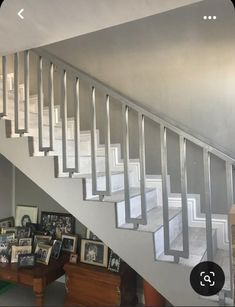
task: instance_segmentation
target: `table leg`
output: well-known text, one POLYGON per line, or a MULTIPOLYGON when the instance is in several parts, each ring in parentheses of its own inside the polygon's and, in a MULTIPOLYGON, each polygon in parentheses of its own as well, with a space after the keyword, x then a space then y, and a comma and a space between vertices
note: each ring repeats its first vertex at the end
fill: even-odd
POLYGON ((35 306, 39 307, 43 307, 44 299, 44 294, 42 293, 35 292, 35 306))

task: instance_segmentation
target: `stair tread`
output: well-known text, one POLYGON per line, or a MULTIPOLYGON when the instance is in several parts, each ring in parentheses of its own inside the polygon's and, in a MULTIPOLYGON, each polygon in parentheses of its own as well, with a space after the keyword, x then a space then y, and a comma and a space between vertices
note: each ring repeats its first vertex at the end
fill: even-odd
MULTIPOLYGON (((146 225, 139 225, 138 231, 153 232, 157 231, 163 224, 163 208, 161 207, 155 207, 147 212, 147 218, 148 224, 146 225)), ((171 219, 181 212, 181 208, 169 208, 169 219, 171 219)), ((121 224, 120 228, 124 228, 131 229, 133 228, 133 224, 127 223, 122 225, 121 224)))
MULTIPOLYGON (((121 191, 117 191, 113 192, 111 196, 105 196, 103 200, 105 202, 114 202, 116 203, 121 202, 125 200, 125 190, 119 190, 121 191)), ((140 188, 136 187, 131 187, 129 191, 130 195, 131 198, 136 196, 140 196, 140 188)), ((153 188, 146 188, 146 193, 156 190, 153 188)), ((97 200, 99 199, 98 195, 97 197, 92 198, 92 200, 97 200)))
MULTIPOLYGON (((90 179, 92 178, 92 174, 90 173, 75 173, 74 175, 73 173, 73 178, 79 178, 90 179)), ((115 175, 123 174, 123 171, 112 171, 111 174, 112 176, 115 175)), ((104 172, 97 172, 97 177, 101 177, 106 176, 106 173, 104 172)), ((60 172, 59 177, 68 177, 68 173, 61 173, 60 172)))

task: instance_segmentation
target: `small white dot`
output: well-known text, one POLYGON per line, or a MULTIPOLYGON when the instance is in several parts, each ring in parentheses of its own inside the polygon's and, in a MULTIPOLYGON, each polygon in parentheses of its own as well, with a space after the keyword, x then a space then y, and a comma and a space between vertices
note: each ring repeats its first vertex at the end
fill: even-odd
POLYGON ((208 19, 211 20, 212 18, 212 16, 208 16, 208 19))
POLYGON ((207 16, 202 17, 204 18, 205 21, 207 18, 207 16))
POLYGON ((217 17, 215 16, 213 16, 213 18, 215 21, 217 17))

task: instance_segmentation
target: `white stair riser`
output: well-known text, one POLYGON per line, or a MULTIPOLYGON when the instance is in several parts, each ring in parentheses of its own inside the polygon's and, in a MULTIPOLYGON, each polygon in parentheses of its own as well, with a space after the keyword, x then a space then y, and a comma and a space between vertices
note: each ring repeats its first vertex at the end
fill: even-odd
MULTIPOLYGON (((118 173, 120 174, 112 174, 111 177, 111 186, 112 192, 119 191, 124 189, 124 174, 122 173, 118 173)), ((88 199, 93 197, 96 195, 92 195, 92 185, 91 178, 87 178, 89 179, 86 179, 86 199, 88 199)), ((97 177, 97 186, 98 190, 105 190, 106 188, 106 183, 105 176, 101 176, 97 177)), ((130 176, 133 176, 132 172, 131 174, 130 172, 130 176)))
MULTIPOLYGON (((117 220, 117 227, 120 227, 126 223, 125 206, 125 201, 123 201, 116 204, 117 220)), ((141 215, 141 196, 139 195, 133 197, 131 197, 130 202, 130 204, 132 209, 132 213, 135 212, 135 215, 131 214, 131 217, 136 217, 141 215)), ((157 206, 156 194, 156 190, 151 190, 153 191, 148 191, 146 194, 146 207, 147 211, 148 211, 157 206)))

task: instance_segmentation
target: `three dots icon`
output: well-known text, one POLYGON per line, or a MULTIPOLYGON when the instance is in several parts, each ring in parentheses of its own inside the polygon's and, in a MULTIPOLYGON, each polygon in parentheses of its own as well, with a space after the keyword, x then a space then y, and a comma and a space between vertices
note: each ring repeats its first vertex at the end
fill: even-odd
POLYGON ((217 16, 206 16, 206 15, 202 18, 205 20, 216 20, 217 18, 217 16))

